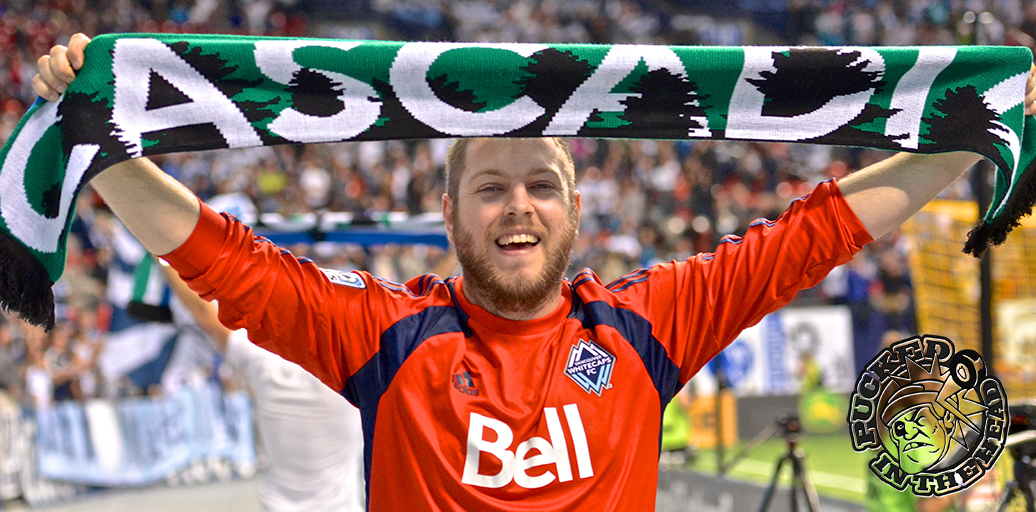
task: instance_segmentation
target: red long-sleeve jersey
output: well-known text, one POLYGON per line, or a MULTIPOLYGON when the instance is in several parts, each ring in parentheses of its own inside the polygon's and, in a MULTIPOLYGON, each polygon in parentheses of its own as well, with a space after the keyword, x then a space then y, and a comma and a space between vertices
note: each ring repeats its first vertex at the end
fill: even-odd
POLYGON ((255 343, 303 366, 360 408, 363 417, 369 509, 379 511, 467 510, 508 511, 516 509, 614 511, 654 510, 662 410, 679 388, 744 329, 791 300, 797 290, 817 284, 833 267, 848 261, 870 238, 832 181, 792 204, 776 221, 757 220, 742 238, 726 236, 715 253, 637 270, 605 286, 589 269, 562 283, 563 302, 551 315, 527 322, 500 318, 465 300, 462 279, 423 275, 401 286, 359 271, 348 273, 324 270, 252 235, 248 227, 205 208, 190 240, 166 258, 203 297, 219 299, 221 320, 231 329, 246 328, 255 343))

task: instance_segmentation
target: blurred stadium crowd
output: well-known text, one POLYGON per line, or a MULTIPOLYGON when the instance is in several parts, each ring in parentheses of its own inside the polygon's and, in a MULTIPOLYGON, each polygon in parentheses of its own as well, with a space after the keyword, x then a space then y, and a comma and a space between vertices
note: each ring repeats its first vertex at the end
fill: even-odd
MULTIPOLYGON (((402 0, 374 0, 357 10, 380 24, 376 34, 396 39, 449 39, 463 41, 573 42, 663 44, 821 44, 826 45, 1029 44, 1036 29, 1036 3, 1017 0, 906 0, 743 2, 738 4, 780 4, 775 13, 733 13, 728 2, 697 2, 711 12, 685 12, 679 5, 628 0, 402 0), (752 18, 779 19, 778 24, 744 22, 752 18)), ((632 141, 571 139, 579 188, 583 195, 583 220, 571 272, 590 266, 607 282, 641 266, 712 250, 721 235, 742 232, 753 219, 775 216, 819 181, 844 175, 887 156, 881 151, 772 143, 740 143, 720 141, 632 141)), ((168 155, 154 159, 166 172, 191 187, 203 199, 226 192, 243 191, 260 211, 288 215, 320 210, 359 212, 403 211, 411 213, 440 212, 446 140, 346 143, 168 155)), ((37 56, 79 31, 92 35, 116 32, 207 32, 283 36, 316 35, 313 3, 300 0, 4 0, 0 7, 0 143, 5 140, 35 97, 30 86, 37 56)), ((120 264, 115 256, 118 226, 94 194, 83 193, 79 202, 65 275, 55 288, 60 326, 48 335, 10 316, 0 318, 0 384, 14 401, 40 407, 55 400, 148 392, 100 381, 97 364, 113 314, 111 276, 120 264)), ((798 303, 850 305, 858 346, 876 348, 885 330, 916 331, 904 240, 894 233, 868 247, 819 286, 800 295, 798 303)), ((318 245, 291 248, 331 269, 366 269, 398 283, 429 270, 444 257, 443 250, 421 246, 325 247, 318 245)), ((967 180, 960 180, 946 194, 965 199, 972 195, 967 180)))

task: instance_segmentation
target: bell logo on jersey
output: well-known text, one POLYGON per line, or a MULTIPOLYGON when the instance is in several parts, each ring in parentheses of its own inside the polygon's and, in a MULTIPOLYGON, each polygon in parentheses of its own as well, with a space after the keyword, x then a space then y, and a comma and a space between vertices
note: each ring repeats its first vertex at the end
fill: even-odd
MULTIPOLYGON (((462 480, 466 484, 489 488, 501 488, 513 481, 518 485, 527 489, 539 488, 551 483, 556 479, 560 482, 572 481, 573 476, 568 446, 557 408, 545 407, 543 412, 547 425, 549 440, 538 437, 533 437, 518 444, 514 451, 509 450, 514 437, 511 427, 500 421, 471 411, 467 443, 467 451, 462 480), (480 473, 480 458, 483 453, 489 454, 500 461, 500 470, 494 474, 480 473), (554 464, 556 474, 548 470, 534 476, 527 474, 530 469, 554 464), (492 430, 494 435, 486 435, 486 430, 492 430)), ((593 470, 586 436, 577 406, 571 403, 562 407, 572 440, 576 463, 580 479, 593 477, 593 470)))

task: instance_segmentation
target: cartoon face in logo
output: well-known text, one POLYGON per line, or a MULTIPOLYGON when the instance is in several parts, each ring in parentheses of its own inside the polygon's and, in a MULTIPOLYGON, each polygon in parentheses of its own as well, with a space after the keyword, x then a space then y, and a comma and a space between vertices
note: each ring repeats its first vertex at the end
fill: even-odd
POLYGON ((963 490, 979 479, 996 462, 1006 438, 1006 395, 999 380, 986 374, 983 361, 975 351, 967 350, 955 353, 952 342, 944 338, 928 335, 899 341, 880 353, 869 364, 857 382, 848 419, 854 447, 858 451, 873 449, 882 450, 869 466, 880 479, 900 490, 910 487, 915 494, 940 496, 963 490))
POLYGON ((936 416, 930 405, 923 405, 901 412, 889 426, 890 441, 896 449, 889 451, 899 462, 902 469, 909 474, 916 474, 934 465, 946 455, 949 447, 947 428, 942 419, 936 416))

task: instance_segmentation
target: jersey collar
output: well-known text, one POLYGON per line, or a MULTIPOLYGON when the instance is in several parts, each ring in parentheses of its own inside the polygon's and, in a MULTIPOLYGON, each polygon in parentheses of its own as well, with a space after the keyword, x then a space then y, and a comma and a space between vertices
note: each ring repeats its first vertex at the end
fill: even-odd
POLYGON ((556 329, 563 324, 572 306, 572 293, 570 284, 565 280, 559 285, 562 289, 562 299, 557 308, 549 314, 533 320, 512 320, 500 317, 468 301, 463 294, 463 277, 457 277, 455 281, 454 299, 457 306, 461 308, 471 322, 502 334, 509 335, 525 336, 543 333, 556 329))

